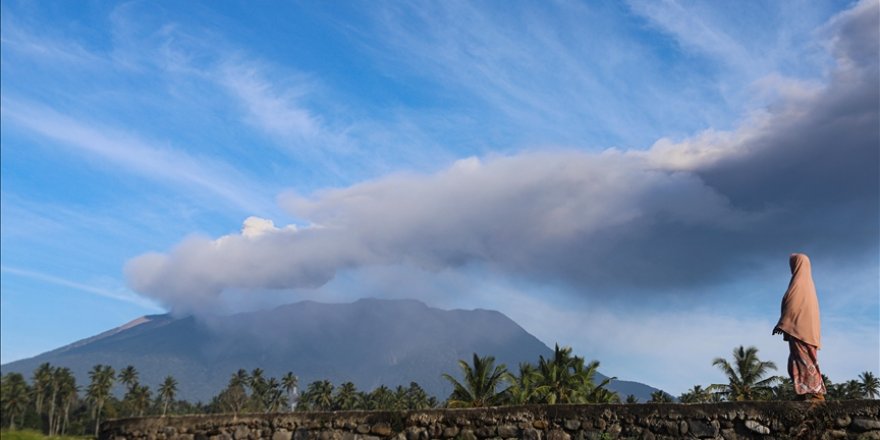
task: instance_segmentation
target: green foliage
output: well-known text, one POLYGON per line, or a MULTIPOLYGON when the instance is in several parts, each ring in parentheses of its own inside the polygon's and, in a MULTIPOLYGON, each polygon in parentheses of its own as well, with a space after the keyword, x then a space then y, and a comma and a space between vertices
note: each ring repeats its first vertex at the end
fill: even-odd
POLYGON ((679 401, 682 403, 705 403, 712 402, 715 397, 715 394, 699 385, 696 385, 679 397, 679 401))
POLYGON ((162 416, 166 415, 169 406, 173 401, 177 391, 177 381, 171 376, 166 376, 166 377, 158 390, 158 396, 163 405, 162 416))
POLYGON ((89 373, 90 383, 87 389, 87 398, 92 404, 92 410, 95 423, 94 436, 97 437, 102 413, 106 402, 110 396, 110 391, 115 379, 115 371, 111 366, 95 365, 89 373))
POLYGON ((4 419, 8 419, 8 426, 13 431, 16 427, 16 418, 20 419, 19 426, 24 423, 23 418, 29 402, 29 395, 31 391, 22 375, 18 373, 10 373, 2 377, 2 381, 0 381, 0 393, 2 393, 2 407, 4 419))
POLYGON ((775 375, 765 379, 770 370, 776 370, 776 366, 773 362, 760 360, 757 355, 758 349, 752 346, 747 348, 740 346, 733 350, 734 360, 733 364, 722 358, 716 358, 712 364, 718 367, 727 375, 728 384, 713 384, 708 388, 729 400, 735 401, 756 400, 768 400, 772 394, 772 386, 778 379, 775 375))
POLYGON ((861 381, 860 386, 863 398, 876 399, 880 396, 880 381, 871 371, 866 371, 860 374, 859 379, 861 381))
POLYGON ((543 403, 547 404, 568 403, 620 403, 620 398, 618 394, 607 389, 607 384, 615 378, 608 378, 596 385, 595 376, 600 363, 596 361, 585 364, 584 359, 573 355, 570 347, 560 347, 556 344, 553 357, 549 358, 540 357, 537 366, 526 363, 519 364, 519 375, 508 374, 506 380, 510 383, 503 404, 543 403))
POLYGON ((491 356, 480 357, 474 352, 472 366, 463 360, 459 360, 464 382, 460 382, 449 374, 443 374, 442 377, 449 381, 453 386, 453 391, 447 402, 448 407, 477 407, 492 406, 502 403, 507 389, 499 390, 509 378, 505 364, 495 365, 495 358, 491 356))
POLYGON ((651 393, 651 397, 648 403, 671 403, 675 400, 671 395, 661 390, 651 393))

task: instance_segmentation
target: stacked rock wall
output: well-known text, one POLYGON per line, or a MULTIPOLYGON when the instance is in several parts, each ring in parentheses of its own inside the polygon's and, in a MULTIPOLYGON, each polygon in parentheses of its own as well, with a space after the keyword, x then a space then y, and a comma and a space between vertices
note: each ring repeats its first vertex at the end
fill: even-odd
POLYGON ((225 415, 137 418, 108 421, 102 425, 100 440, 435 440, 534 440, 677 439, 681 438, 720 439, 880 439, 880 400, 830 402, 816 405, 797 402, 738 402, 690 405, 671 404, 585 405, 538 405, 477 409, 446 409, 406 412, 369 412, 365 411, 294 413, 258 415, 225 415))

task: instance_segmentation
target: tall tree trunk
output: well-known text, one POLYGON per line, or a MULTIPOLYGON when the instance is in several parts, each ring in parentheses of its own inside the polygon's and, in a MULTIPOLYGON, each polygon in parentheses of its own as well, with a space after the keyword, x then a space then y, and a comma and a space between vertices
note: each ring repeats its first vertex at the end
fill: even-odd
POLYGON ((168 403, 168 399, 165 399, 163 403, 163 406, 162 417, 165 417, 167 411, 168 403))
POLYGON ((57 388, 53 390, 49 407, 48 414, 49 436, 55 436, 55 425, 54 421, 55 403, 57 396, 57 388))
POLYGON ((63 420, 61 426, 61 436, 64 436, 66 434, 66 430, 69 423, 69 414, 70 400, 69 398, 65 400, 64 413, 64 415, 63 420))
POLYGON ((98 407, 96 411, 95 428, 94 435, 97 440, 99 432, 99 427, 100 415, 103 404, 102 400, 101 403, 98 407))

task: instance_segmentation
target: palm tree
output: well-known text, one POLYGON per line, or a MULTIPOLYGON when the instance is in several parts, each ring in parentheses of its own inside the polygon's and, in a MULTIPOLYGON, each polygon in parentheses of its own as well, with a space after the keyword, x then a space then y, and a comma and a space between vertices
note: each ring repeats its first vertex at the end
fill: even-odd
POLYGON ((54 368, 51 372, 51 380, 49 386, 50 391, 49 396, 49 408, 47 413, 48 425, 48 431, 50 437, 56 434, 58 421, 56 415, 56 411, 58 395, 62 385, 62 382, 65 380, 64 373, 61 368, 54 368))
POLYGON ((366 402, 366 409, 371 410, 389 410, 393 408, 394 404, 394 394, 386 385, 382 385, 374 389, 367 397, 366 402))
POLYGON ((422 387, 417 382, 411 382, 408 389, 406 391, 404 408, 410 410, 418 410, 431 408, 430 398, 422 387))
POLYGON ((616 377, 607 377, 602 382, 597 385, 595 379, 600 363, 594 360, 585 365, 583 358, 575 357, 577 360, 574 365, 573 376, 580 378, 582 382, 582 386, 578 401, 582 403, 619 403, 620 399, 618 394, 607 389, 606 387, 611 381, 616 379, 616 377))
POLYGON ((234 373, 230 379, 229 385, 242 386, 242 387, 247 386, 250 382, 250 377, 247 372, 247 371, 243 369, 239 369, 236 373, 234 373))
POLYGON ((78 389, 75 378, 69 367, 58 368, 59 383, 59 399, 63 412, 63 417, 61 421, 60 433, 63 437, 66 433, 66 429, 69 424, 69 415, 71 406, 78 401, 78 389))
POLYGON ((351 410, 356 409, 358 402, 358 393, 355 385, 351 382, 346 382, 337 387, 336 394, 333 399, 335 408, 342 410, 351 410))
POLYGON ((177 381, 170 375, 165 377, 165 378, 158 390, 158 397, 163 401, 162 417, 166 416, 167 409, 169 405, 173 401, 177 391, 177 381))
POLYGON ((495 358, 491 356, 480 357, 474 352, 473 357, 473 367, 463 360, 458 361, 464 377, 464 384, 448 374, 443 374, 442 377, 449 381, 453 386, 453 391, 448 400, 449 407, 472 407, 493 406, 502 402, 506 389, 500 391, 497 389, 505 383, 508 376, 505 364, 494 366, 495 358))
POLYGON ((661 390, 651 393, 651 397, 648 403, 670 403, 674 401, 673 397, 669 394, 661 390))
POLYGON ((861 399, 865 399, 866 395, 863 391, 862 383, 857 380, 848 380, 845 384, 846 393, 847 399, 854 400, 861 399))
POLYGON ((95 436, 97 438, 100 422, 101 413, 107 398, 109 397, 112 386, 115 379, 115 371, 111 366, 95 365, 89 373, 90 383, 87 392, 87 397, 92 403, 92 412, 95 419, 95 436))
POLYGON ((316 381, 309 384, 301 400, 305 400, 312 409, 322 411, 328 411, 333 409, 333 386, 331 382, 327 380, 320 381, 316 381))
POLYGON ((145 411, 149 406, 151 399, 151 391, 149 386, 141 386, 134 383, 131 393, 132 400, 131 398, 133 408, 137 413, 139 417, 143 416, 145 411))
POLYGON ((684 393, 678 398, 681 403, 707 403, 713 401, 713 393, 709 390, 704 388, 700 385, 696 385, 684 393))
POLYGON ((771 370, 776 370, 776 365, 770 361, 762 361, 757 357, 758 348, 751 346, 747 348, 741 346, 733 349, 734 364, 732 365, 726 360, 722 358, 713 359, 713 365, 719 367, 727 376, 729 384, 713 384, 708 388, 722 394, 729 400, 739 401, 764 399, 771 394, 771 385, 778 380, 776 376, 764 378, 771 370))
POLYGON ((33 385, 31 390, 33 394, 35 407, 37 414, 42 414, 44 401, 52 380, 53 370, 50 364, 47 362, 39 365, 35 370, 33 374, 32 381, 33 385))
POLYGON ((588 400, 589 403, 603 403, 605 404, 620 403, 621 400, 619 394, 606 388, 603 387, 594 389, 589 395, 588 400))
POLYGON ((607 400, 608 394, 601 391, 613 378, 608 378, 597 386, 594 381, 599 364, 597 360, 585 365, 583 357, 573 356, 571 347, 560 347, 556 344, 553 357, 549 359, 540 356, 537 370, 540 376, 536 388, 536 392, 547 404, 566 403, 577 403, 596 402, 601 397, 607 400))
POLYGON ((267 389, 267 382, 264 376, 264 371, 260 368, 254 368, 251 372, 248 384, 251 390, 251 399, 257 411, 261 411, 265 409, 264 405, 267 389))
POLYGON ((858 376, 861 381, 860 387, 865 398, 876 399, 880 394, 880 380, 869 371, 865 371, 858 376))
POLYGON ((125 386, 130 391, 134 386, 138 384, 138 379, 139 375, 135 367, 131 365, 128 365, 119 372, 118 378, 119 382, 125 386))
POLYGON ((237 372, 232 374, 225 390, 221 392, 218 398, 222 405, 233 412, 234 420, 244 407, 248 397, 245 390, 245 386, 249 383, 249 377, 247 371, 240 368, 237 372))
POLYGON ((0 378, 0 402, 4 413, 9 416, 10 421, 9 430, 16 430, 15 419, 17 415, 23 423, 24 415, 30 402, 30 396, 31 391, 22 375, 18 373, 9 373, 0 378))
POLYGON ((264 408, 267 413, 272 412, 277 412, 280 407, 285 406, 287 401, 280 383, 275 377, 271 377, 269 380, 265 382, 265 391, 263 395, 263 402, 264 408))
POLYGON ((288 372, 282 377, 281 382, 283 387, 287 395, 291 410, 296 406, 297 394, 298 378, 292 372, 288 372))
POLYGON ((628 394, 626 398, 625 403, 629 404, 633 404, 638 403, 638 398, 633 394, 628 394))
POLYGON ((509 374, 508 380, 511 384, 507 391, 506 402, 510 404, 517 405, 525 404, 533 401, 536 397, 536 384, 541 380, 541 375, 532 364, 526 363, 521 363, 518 365, 519 373, 518 375, 509 374))

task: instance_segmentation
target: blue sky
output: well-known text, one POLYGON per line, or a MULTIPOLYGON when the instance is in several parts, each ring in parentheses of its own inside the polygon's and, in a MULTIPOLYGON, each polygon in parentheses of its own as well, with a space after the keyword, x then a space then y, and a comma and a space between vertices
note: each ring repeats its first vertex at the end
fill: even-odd
POLYGON ((788 279, 788 254, 799 250, 811 256, 823 314, 822 368, 836 382, 880 369, 878 108, 877 1, 847 2, 346 2, 237 3, 233 2, 4 2, 2 6, 2 164, 2 363, 28 357, 152 313, 225 313, 308 299, 336 302, 365 297, 416 298, 442 308, 488 308, 503 311, 549 345, 558 342, 602 363, 604 372, 681 393, 691 386, 723 380, 710 362, 741 344, 758 346, 761 354, 784 368, 787 347, 770 335, 788 279))

